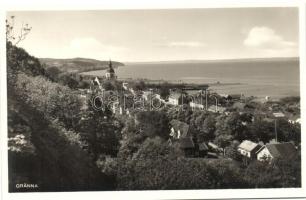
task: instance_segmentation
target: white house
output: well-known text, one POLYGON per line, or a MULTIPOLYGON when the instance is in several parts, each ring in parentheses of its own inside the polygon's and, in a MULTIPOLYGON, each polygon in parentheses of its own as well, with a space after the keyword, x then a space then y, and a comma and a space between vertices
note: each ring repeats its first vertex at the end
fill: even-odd
POLYGON ((123 82, 122 85, 122 87, 125 89, 123 90, 128 90, 128 83, 127 82, 123 82))
POLYGON ((225 112, 226 108, 221 106, 211 105, 213 106, 209 106, 207 110, 211 112, 217 113, 221 113, 225 112))
POLYGON ((256 152, 262 147, 258 144, 248 140, 244 140, 238 147, 238 149, 237 149, 240 154, 247 157, 252 159, 255 158, 256 158, 256 152))
POLYGON ((81 110, 86 110, 88 108, 87 101, 87 96, 83 94, 80 94, 79 96, 81 100, 82 104, 81 110))
POLYGON ((181 98, 181 94, 179 93, 174 93, 170 95, 168 99, 168 104, 175 105, 179 105, 179 99, 181 98))
POLYGON ((298 116, 294 117, 292 117, 288 119, 288 122, 292 124, 296 124, 297 123, 301 124, 301 118, 298 116))
POLYGON ((134 95, 136 95, 136 93, 134 89, 133 88, 129 88, 129 91, 134 95))
POLYGON ((225 98, 229 98, 229 94, 219 94, 219 96, 225 98))
POLYGON ((301 124, 301 118, 298 118, 298 120, 297 118, 295 122, 301 124))
POLYGON ((189 103, 189 104, 191 108, 204 109, 204 105, 198 103, 192 102, 189 103))
POLYGON ((281 118, 285 117, 284 113, 280 112, 277 112, 273 113, 273 116, 277 118, 281 118))
POLYGON ((101 86, 101 84, 98 78, 99 77, 95 77, 94 82, 99 86, 101 86))
POLYGON ((147 102, 152 94, 152 92, 150 91, 143 91, 142 97, 143 97, 147 102))

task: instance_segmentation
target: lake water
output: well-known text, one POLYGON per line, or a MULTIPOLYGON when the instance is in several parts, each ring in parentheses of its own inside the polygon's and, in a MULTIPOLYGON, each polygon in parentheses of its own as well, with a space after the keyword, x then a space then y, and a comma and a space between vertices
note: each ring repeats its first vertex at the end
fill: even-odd
MULTIPOLYGON (((168 63, 134 64, 127 64, 126 66, 116 69, 116 73, 119 78, 147 79, 160 80, 179 81, 189 83, 204 83, 213 84, 210 88, 219 93, 228 94, 238 94, 242 93, 248 96, 255 96, 262 97, 269 96, 273 98, 278 98, 286 96, 298 96, 300 92, 299 69, 299 64, 298 60, 270 60, 266 61, 262 60, 250 61, 241 61, 204 62, 190 63, 168 63), (219 82, 222 84, 214 84, 219 82)), ((92 75, 103 76, 105 72, 103 69, 99 71, 94 71, 83 73, 92 75)))

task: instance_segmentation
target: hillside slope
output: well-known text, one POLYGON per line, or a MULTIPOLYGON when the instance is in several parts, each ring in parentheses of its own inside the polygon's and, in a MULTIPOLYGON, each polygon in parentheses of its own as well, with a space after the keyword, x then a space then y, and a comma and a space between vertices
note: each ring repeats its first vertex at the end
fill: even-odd
MULTIPOLYGON (((46 58, 39 58, 40 62, 46 66, 46 68, 52 67, 56 67, 60 70, 64 72, 71 72, 75 73, 82 72, 97 70, 102 70, 107 68, 109 63, 109 61, 102 61, 93 59, 83 58, 62 59, 46 58)), ((124 64, 116 61, 112 61, 114 67, 124 66, 124 64)))

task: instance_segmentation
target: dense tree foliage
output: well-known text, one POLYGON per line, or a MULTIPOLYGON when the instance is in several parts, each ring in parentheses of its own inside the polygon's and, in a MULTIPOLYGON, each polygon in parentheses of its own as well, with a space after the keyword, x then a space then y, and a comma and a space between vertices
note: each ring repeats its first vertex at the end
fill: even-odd
POLYGON ((75 128, 80 134, 82 139, 88 144, 87 149, 92 155, 95 161, 99 156, 100 154, 107 155, 116 156, 119 148, 119 140, 121 136, 120 134, 121 124, 115 119, 114 119, 109 111, 95 110, 93 108, 90 104, 89 109, 82 114, 82 118, 79 122, 75 128))
POLYGON ((45 76, 44 70, 37 59, 30 56, 23 50, 8 43, 7 63, 8 73, 8 106, 9 168, 9 177, 10 191, 16 191, 15 183, 37 183, 39 187, 34 191, 63 191, 86 190, 106 190, 114 187, 113 183, 99 170, 95 164, 94 159, 88 152, 86 148, 90 141, 82 139, 82 134, 76 132, 74 129, 79 123, 83 114, 81 108, 83 103, 79 98, 76 92, 65 86, 55 83, 49 81, 45 76))
POLYGON ((257 161, 251 162, 245 170, 244 174, 244 178, 248 183, 250 187, 259 188, 271 188, 294 187, 301 187, 301 163, 300 159, 297 155, 296 157, 290 159, 282 160, 275 160, 271 163, 257 161))
POLYGON ((171 147, 158 138, 149 139, 146 140, 132 159, 128 159, 119 164, 118 179, 118 188, 123 190, 140 189, 180 189, 223 188, 228 188, 245 187, 243 180, 239 176, 239 168, 233 162, 225 160, 220 160, 194 159, 185 158, 179 153, 177 147, 171 147))
POLYGON ((170 131, 169 120, 165 113, 157 111, 144 111, 136 114, 136 121, 140 131, 142 133, 149 137, 159 136, 166 139, 170 136, 169 135, 170 131))

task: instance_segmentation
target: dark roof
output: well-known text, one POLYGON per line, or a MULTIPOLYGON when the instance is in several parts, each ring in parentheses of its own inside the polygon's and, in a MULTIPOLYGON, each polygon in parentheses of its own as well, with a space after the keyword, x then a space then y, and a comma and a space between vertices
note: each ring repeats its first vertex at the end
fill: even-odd
POLYGON ((200 151, 204 151, 209 149, 207 145, 203 142, 204 143, 200 143, 199 145, 199 149, 200 151))
POLYGON ((175 132, 178 132, 179 129, 181 135, 179 136, 182 137, 187 137, 189 136, 188 132, 189 134, 189 125, 186 123, 182 122, 178 120, 172 120, 170 123, 173 128, 175 132))
POLYGON ((183 149, 190 148, 194 148, 195 146, 193 141, 191 137, 188 137, 184 138, 180 138, 179 141, 180 147, 183 149))
POLYGON ((266 147, 274 158, 289 158, 293 157, 296 153, 296 151, 295 146, 290 142, 286 142, 288 143, 269 144, 266 145, 266 147))

